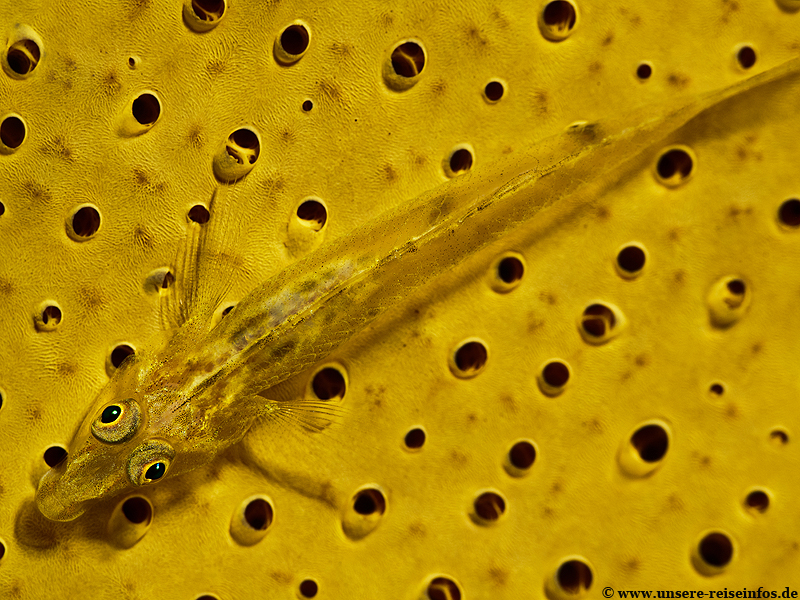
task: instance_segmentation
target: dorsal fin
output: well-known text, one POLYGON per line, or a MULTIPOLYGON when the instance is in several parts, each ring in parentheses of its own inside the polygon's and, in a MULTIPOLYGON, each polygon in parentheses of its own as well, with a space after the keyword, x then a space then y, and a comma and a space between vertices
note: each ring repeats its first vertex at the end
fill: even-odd
POLYGON ((160 309, 162 329, 175 330, 191 320, 202 322, 211 321, 214 311, 221 303, 231 287, 232 279, 226 271, 232 268, 232 256, 224 251, 226 240, 230 239, 233 233, 229 216, 217 209, 219 189, 217 187, 208 203, 208 219, 204 223, 188 218, 185 238, 178 248, 171 268, 175 280, 161 291, 160 309))

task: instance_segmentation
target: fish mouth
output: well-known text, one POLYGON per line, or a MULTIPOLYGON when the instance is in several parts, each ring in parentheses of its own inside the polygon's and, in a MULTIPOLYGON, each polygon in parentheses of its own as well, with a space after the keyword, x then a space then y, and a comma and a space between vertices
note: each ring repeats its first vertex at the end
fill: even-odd
POLYGON ((80 516, 85 510, 86 500, 72 500, 75 494, 69 494, 69 490, 65 488, 62 476, 66 470, 64 462, 46 472, 40 480, 35 499, 37 507, 42 514, 47 518, 54 521, 70 521, 80 516))

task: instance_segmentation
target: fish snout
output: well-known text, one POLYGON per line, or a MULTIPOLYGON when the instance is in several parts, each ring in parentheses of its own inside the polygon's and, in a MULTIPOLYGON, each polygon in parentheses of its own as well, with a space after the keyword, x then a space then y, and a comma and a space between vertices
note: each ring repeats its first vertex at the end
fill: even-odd
POLYGON ((85 501, 76 501, 64 486, 63 475, 66 471, 65 460, 62 463, 52 468, 44 474, 40 480, 35 499, 38 509, 46 518, 56 521, 70 521, 81 515, 84 511, 85 501))

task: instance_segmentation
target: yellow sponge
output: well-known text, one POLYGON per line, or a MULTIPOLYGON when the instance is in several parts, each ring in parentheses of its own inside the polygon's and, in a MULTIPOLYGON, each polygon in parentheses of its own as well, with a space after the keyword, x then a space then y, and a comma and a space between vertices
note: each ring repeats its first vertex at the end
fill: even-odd
POLYGON ((324 360, 270 390, 272 400, 333 402, 346 416, 317 434, 286 422, 263 423, 206 468, 98 504, 68 524, 46 520, 33 503, 39 478, 62 458, 88 406, 125 358, 163 341, 159 304, 176 280, 173 258, 190 222, 206 223, 215 191, 232 207, 236 269, 216 273, 231 281, 219 315, 259 283, 378 215, 467 172, 479 176, 496 160, 512 161, 535 142, 568 128, 588 140, 594 124, 654 103, 675 106, 782 64, 800 51, 797 1, 644 3, 624 6, 586 0, 379 4, 186 0, 181 4, 134 0, 121 3, 0 3, 0 560, 0 596, 12 598, 482 598, 589 598, 629 590, 797 590, 796 447, 798 376, 794 362, 800 193, 796 176, 798 83, 793 75, 725 100, 610 172, 603 165, 573 181, 581 187, 499 241, 465 259, 324 360))

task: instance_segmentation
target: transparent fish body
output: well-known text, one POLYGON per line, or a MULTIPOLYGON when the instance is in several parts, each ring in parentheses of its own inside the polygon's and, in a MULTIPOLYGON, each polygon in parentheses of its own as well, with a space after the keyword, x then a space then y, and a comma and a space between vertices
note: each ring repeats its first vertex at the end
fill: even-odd
POLYGON ((445 184, 327 244, 266 281, 241 300, 231 312, 212 328, 216 299, 186 299, 184 323, 163 347, 141 352, 123 364, 93 402, 70 444, 68 457, 41 478, 36 498, 38 508, 51 520, 69 520, 79 516, 92 502, 136 487, 168 479, 204 465, 223 450, 240 440, 256 419, 304 409, 302 402, 273 402, 259 394, 318 362, 412 292, 523 224, 541 237, 597 200, 624 175, 646 167, 653 160, 660 141, 707 108, 753 88, 798 75, 798 59, 728 88, 690 101, 632 111, 615 120, 570 126, 565 132, 542 141, 512 159, 483 168, 445 184))

